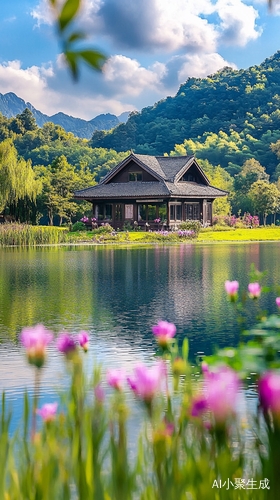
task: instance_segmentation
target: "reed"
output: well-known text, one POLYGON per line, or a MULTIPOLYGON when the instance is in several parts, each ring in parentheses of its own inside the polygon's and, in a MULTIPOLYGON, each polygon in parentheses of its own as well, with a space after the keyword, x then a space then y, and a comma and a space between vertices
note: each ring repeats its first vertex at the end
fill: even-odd
POLYGON ((67 241, 67 237, 68 229, 48 226, 34 226, 23 224, 11 223, 13 224, 8 224, 0 225, 0 246, 4 247, 7 246, 32 246, 48 244, 59 244, 67 241))

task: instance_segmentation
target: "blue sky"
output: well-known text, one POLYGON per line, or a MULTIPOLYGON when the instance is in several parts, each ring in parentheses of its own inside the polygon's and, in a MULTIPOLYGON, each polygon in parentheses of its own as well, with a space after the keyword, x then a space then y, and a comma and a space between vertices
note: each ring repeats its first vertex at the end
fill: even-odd
POLYGON ((64 63, 51 12, 48 6, 48 0, 1 0, 0 40, 1 44, 0 67, 0 93, 14 92, 43 112, 51 115, 59 111, 89 120, 98 114, 109 112, 116 114, 150 105, 168 95, 174 95, 181 83, 191 76, 204 77, 228 65, 238 68, 245 68, 259 63, 280 49, 280 8, 276 3, 273 13, 269 12, 266 0, 83 0, 78 24, 88 33, 88 44, 93 45, 109 55, 102 74, 93 73, 84 65, 78 84, 73 82, 64 63))

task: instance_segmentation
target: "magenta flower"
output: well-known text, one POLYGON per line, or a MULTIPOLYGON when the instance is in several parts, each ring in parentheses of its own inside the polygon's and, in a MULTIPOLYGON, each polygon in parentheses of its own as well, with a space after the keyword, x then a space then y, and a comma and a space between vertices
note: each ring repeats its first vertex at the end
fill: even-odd
POLYGON ((105 394, 103 389, 100 383, 98 383, 94 388, 94 393, 96 398, 98 402, 102 403, 103 402, 105 398, 105 394))
POLYGON ((248 285, 249 295, 250 297, 254 299, 258 298, 260 296, 261 292, 261 288, 259 284, 257 283, 251 283, 248 285))
POLYGON ((272 413, 276 415, 280 416, 280 374, 272 371, 267 372, 260 378, 258 386, 260 404, 265 413, 271 408, 272 413))
POLYGON ((74 339, 67 333, 61 333, 58 338, 57 340, 57 344, 56 344, 59 351, 66 355, 66 356, 71 354, 75 351, 76 347, 76 344, 74 339))
POLYGON ((158 342, 162 347, 166 347, 168 343, 169 340, 175 336, 176 332, 176 327, 173 323, 169 323, 165 321, 159 321, 159 323, 152 328, 153 333, 157 338, 158 342))
POLYGON ((237 293, 239 288, 239 285, 238 281, 232 281, 227 280, 225 283, 225 289, 227 293, 231 299, 235 299, 237 297, 237 293))
POLYGON ((191 415, 195 417, 197 417, 201 416, 202 413, 204 413, 208 406, 207 401, 207 399, 203 396, 198 397, 194 398, 192 405, 191 415))
POLYGON ((280 308, 280 297, 277 297, 276 299, 276 303, 279 308, 280 308))
POLYGON ((80 345, 84 350, 86 353, 88 349, 89 337, 88 333, 84 331, 82 331, 77 335, 77 339, 80 345))
POLYGON ((41 409, 37 409, 36 412, 39 416, 41 416, 44 421, 44 422, 48 423, 54 420, 56 415, 58 404, 57 402, 53 403, 48 403, 44 405, 43 405, 41 409))
POLYGON ((141 363, 137 364, 134 369, 134 374, 132 377, 128 377, 128 382, 131 388, 138 397, 142 399, 147 403, 150 403, 154 397, 156 393, 160 391, 161 389, 163 379, 166 378, 166 368, 165 364, 161 361, 149 368, 141 363))
POLYGON ((217 423, 223 423, 230 415, 234 413, 239 385, 239 380, 235 371, 227 367, 223 367, 216 372, 211 372, 205 376, 205 384, 207 403, 209 408, 213 414, 217 423))
POLYGON ((108 369, 106 374, 107 382, 110 386, 120 391, 122 390, 124 381, 125 381, 126 377, 126 373, 124 369, 108 369))
POLYGON ((34 327, 27 328, 23 329, 20 338, 21 342, 26 349, 29 363, 34 365, 39 368, 43 366, 45 360, 46 350, 47 345, 53 340, 53 334, 50 330, 49 332, 43 325, 39 324, 34 327))

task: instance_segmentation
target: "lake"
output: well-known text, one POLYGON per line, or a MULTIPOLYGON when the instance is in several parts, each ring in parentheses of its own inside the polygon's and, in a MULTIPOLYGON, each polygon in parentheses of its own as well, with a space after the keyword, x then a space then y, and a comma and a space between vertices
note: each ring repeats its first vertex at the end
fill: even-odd
MULTIPOLYGON (((57 332, 64 330, 74 334, 83 329, 90 333, 90 349, 86 357, 87 368, 90 373, 94 361, 102 362, 104 366, 117 367, 124 366, 129 372, 137 360, 150 362, 156 350, 156 343, 151 332, 152 327, 160 319, 175 323, 180 341, 187 335, 190 342, 190 354, 193 360, 198 353, 210 354, 216 346, 235 346, 238 341, 238 327, 233 309, 227 299, 224 289, 225 279, 240 281, 241 288, 247 288, 251 262, 260 270, 267 270, 267 283, 280 284, 279 254, 280 242, 237 244, 179 244, 166 246, 94 247, 87 246, 43 247, 32 249, 7 248, 0 250, 0 390, 5 389, 14 409, 14 426, 21 411, 25 386, 32 392, 33 380, 33 369, 27 365, 18 337, 23 327, 40 323, 57 332)), ((49 353, 47 365, 43 372, 42 397, 43 401, 52 401, 56 396, 56 391, 65 384, 66 378, 60 353, 52 346, 49 353)), ((270 293, 262 297, 260 304, 270 312, 276 312, 275 295, 270 293)), ((250 301, 250 321, 252 325, 256 306, 250 301)))

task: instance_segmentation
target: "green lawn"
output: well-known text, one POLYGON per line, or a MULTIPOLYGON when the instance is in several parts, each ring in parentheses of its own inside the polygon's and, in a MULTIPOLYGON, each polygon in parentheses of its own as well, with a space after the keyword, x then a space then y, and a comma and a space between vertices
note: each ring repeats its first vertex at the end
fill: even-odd
POLYGON ((201 232, 197 240, 199 242, 207 242, 238 241, 259 241, 276 240, 280 240, 280 228, 276 228, 266 227, 268 228, 246 229, 239 229, 227 231, 217 231, 201 232))

